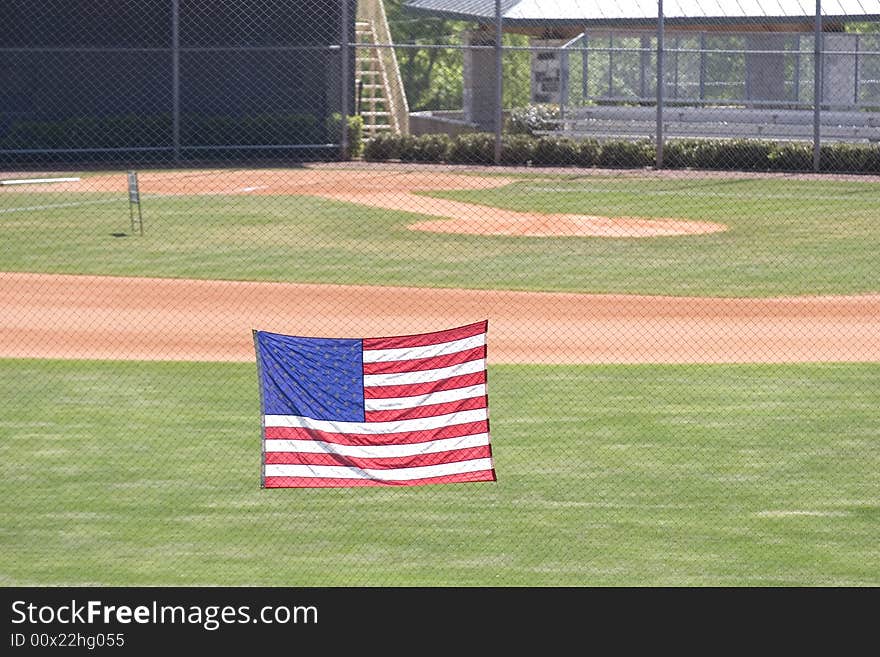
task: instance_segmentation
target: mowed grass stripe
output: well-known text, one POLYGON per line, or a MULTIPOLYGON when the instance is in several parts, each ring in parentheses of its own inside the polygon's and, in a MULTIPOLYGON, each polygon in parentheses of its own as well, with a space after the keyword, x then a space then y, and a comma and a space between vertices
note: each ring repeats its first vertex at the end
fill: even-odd
POLYGON ((4 584, 225 585, 878 585, 880 498, 880 366, 872 364, 713 366, 496 366, 490 372, 492 435, 499 482, 405 489, 267 490, 259 489, 259 406, 253 365, 202 363, 140 363, 1 360, 0 479, 0 581, 4 584))
MULTIPOLYGON (((693 179, 580 178, 528 178, 495 191, 431 193, 446 198, 525 211, 694 219, 725 223, 730 230, 709 235, 644 239, 498 237, 430 234, 406 229, 421 216, 308 197, 286 196, 207 196, 146 198, 143 207, 146 235, 119 237, 129 229, 128 202, 13 212, 0 216, 0 270, 324 283, 743 297, 877 292, 876 255, 880 249, 880 184, 873 182, 702 178, 695 174, 693 179)), ((88 200, 92 194, 2 194, 0 210, 88 200)))

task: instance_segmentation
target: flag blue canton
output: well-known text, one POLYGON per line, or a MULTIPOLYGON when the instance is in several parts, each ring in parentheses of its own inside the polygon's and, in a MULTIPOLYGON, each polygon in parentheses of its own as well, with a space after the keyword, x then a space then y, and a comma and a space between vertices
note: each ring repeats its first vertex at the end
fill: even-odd
POLYGON ((264 413, 275 415, 295 415, 321 420, 363 422, 365 418, 363 380, 363 357, 362 340, 296 337, 258 331, 255 335, 264 413))

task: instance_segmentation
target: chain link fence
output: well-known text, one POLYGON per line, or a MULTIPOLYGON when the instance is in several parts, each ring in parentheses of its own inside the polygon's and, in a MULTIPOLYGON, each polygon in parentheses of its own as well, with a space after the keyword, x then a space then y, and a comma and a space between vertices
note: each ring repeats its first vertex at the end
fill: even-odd
MULTIPOLYGON (((880 288, 880 4, 876 1, 621 3, 612 8, 574 1, 328 0, 77 2, 7 0, 0 28, 0 444, 4 503, 0 576, 6 585, 648 585, 877 585, 880 506, 880 288), (267 401, 261 398, 253 330, 331 340, 414 336, 489 321, 484 353, 471 342, 415 367, 428 372, 486 359, 488 376, 418 393, 378 393, 406 409, 422 404, 440 434, 390 447, 355 438, 341 448, 321 429, 310 429, 308 467, 372 486, 265 489, 267 401), (489 458, 488 429, 463 428, 448 404, 488 397, 494 481, 408 486, 467 471, 466 461, 489 458)), ((394 374, 393 365, 364 366, 364 376, 394 374)), ((307 375, 318 396, 335 387, 307 375)))
POLYGON ((135 162, 165 164, 196 160, 289 156, 287 150, 308 158, 336 157, 338 150, 329 147, 340 142, 337 126, 341 105, 342 6, 332 2, 246 2, 224 3, 155 0, 109 3, 96 7, 45 0, 29 2, 10 1, 0 37, 4 73, 2 103, 2 160, 11 164, 135 162))

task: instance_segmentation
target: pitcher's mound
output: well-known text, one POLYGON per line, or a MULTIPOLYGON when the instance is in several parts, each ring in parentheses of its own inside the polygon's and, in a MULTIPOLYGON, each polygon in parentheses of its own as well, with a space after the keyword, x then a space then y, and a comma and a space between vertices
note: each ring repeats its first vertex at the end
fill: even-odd
POLYGON ((409 229, 442 233, 485 235, 549 237, 585 237, 632 238, 696 235, 727 231, 727 226, 719 223, 670 219, 648 219, 633 217, 610 217, 579 215, 544 215, 527 217, 493 217, 487 213, 479 218, 466 219, 429 220, 410 225, 409 229))

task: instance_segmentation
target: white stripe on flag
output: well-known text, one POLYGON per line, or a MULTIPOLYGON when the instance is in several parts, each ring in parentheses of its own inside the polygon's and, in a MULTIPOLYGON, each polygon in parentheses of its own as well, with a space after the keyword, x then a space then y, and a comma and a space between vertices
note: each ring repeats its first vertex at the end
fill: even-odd
POLYGON ((488 408, 478 409, 430 417, 407 420, 380 422, 362 422, 319 420, 301 416, 285 415, 264 415, 264 427, 280 427, 303 428, 340 434, 362 434, 375 435, 425 430, 461 424, 483 421, 488 419, 488 408))
POLYGON ((365 411, 371 411, 396 410, 457 401, 486 395, 486 388, 485 384, 478 385, 430 393, 423 395, 409 397, 391 398, 365 399, 365 411))
POLYGON ((464 449, 489 445, 489 436, 487 432, 473 435, 409 444, 377 445, 370 446, 346 445, 308 440, 287 440, 279 439, 266 441, 266 452, 311 453, 326 453, 349 457, 366 458, 387 458, 404 457, 464 449))
POLYGON ((484 458, 437 465, 392 469, 364 469, 341 466, 323 466, 267 464, 265 468, 265 477, 298 477, 391 480, 411 480, 489 470, 493 468, 491 458, 484 458))
POLYGON ((363 354, 363 362, 367 363, 384 362, 391 362, 434 357, 456 353, 486 345, 486 333, 478 335, 449 342, 425 346, 388 349, 378 349, 374 350, 364 349, 363 354))
POLYGON ((436 381, 462 375, 485 371, 486 367, 484 358, 475 360, 448 367, 421 371, 385 374, 364 375, 364 387, 372 387, 415 384, 436 381))

